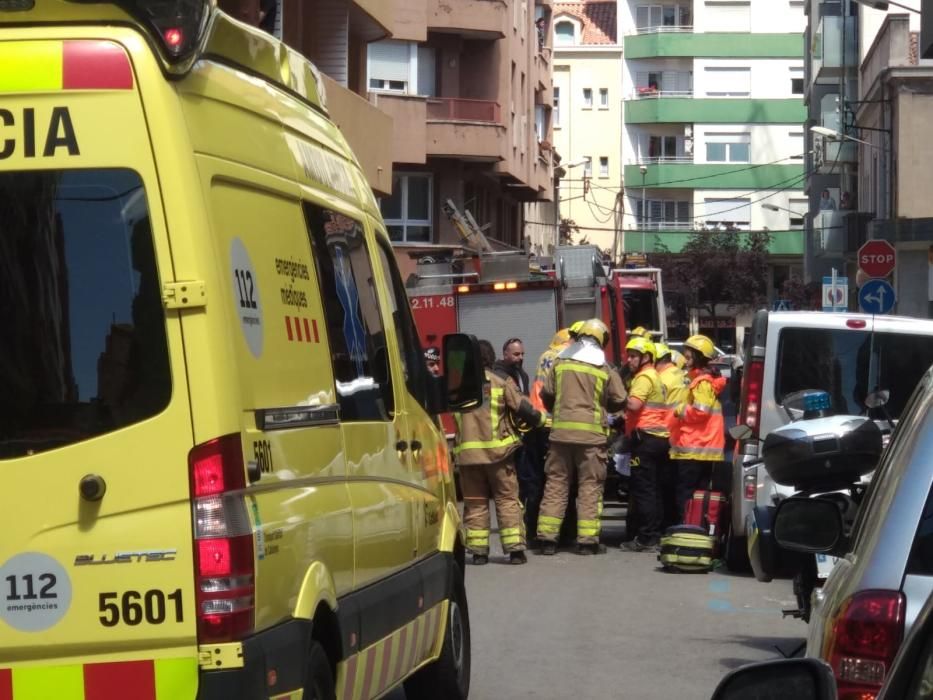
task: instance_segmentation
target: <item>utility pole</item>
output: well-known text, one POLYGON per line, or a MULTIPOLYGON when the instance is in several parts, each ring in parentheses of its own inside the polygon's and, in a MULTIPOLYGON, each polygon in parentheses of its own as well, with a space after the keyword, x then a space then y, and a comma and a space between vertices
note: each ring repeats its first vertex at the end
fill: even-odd
POLYGON ((645 207, 645 181, 647 170, 647 166, 641 165, 639 169, 642 177, 641 200, 641 251, 644 256, 646 249, 645 228, 647 221, 647 217, 645 207))

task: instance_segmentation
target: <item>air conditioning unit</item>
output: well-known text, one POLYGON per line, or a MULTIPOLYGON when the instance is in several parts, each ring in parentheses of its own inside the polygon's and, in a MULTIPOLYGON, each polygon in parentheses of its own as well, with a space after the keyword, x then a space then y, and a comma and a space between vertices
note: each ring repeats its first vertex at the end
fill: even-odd
POLYGON ((693 126, 691 125, 686 125, 684 128, 684 133, 685 137, 692 137, 693 133, 693 126))

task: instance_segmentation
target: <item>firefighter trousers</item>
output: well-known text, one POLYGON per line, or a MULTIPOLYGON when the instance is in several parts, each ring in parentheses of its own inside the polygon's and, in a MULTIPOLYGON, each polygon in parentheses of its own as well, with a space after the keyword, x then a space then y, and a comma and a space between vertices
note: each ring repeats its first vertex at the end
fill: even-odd
POLYGON ((603 489, 606 477, 607 450, 603 445, 582 445, 551 442, 545 468, 547 478, 538 521, 538 539, 547 542, 558 542, 562 522, 567 509, 570 486, 576 473, 578 488, 576 501, 577 515, 577 543, 582 544, 593 544, 599 541, 603 489))
POLYGON ((460 478, 464 504, 464 524, 466 529, 467 547, 474 554, 489 554, 490 524, 489 498, 494 499, 501 544, 504 552, 522 551, 526 549, 525 533, 522 509, 518 494, 518 482, 512 455, 505 460, 483 465, 460 465, 460 478))

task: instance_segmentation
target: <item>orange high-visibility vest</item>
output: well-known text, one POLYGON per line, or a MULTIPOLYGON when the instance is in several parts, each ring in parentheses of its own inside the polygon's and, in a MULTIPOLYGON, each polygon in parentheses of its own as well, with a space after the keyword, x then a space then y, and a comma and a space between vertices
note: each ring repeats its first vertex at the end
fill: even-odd
POLYGON ((625 420, 626 432, 628 436, 635 429, 660 437, 666 438, 669 434, 667 423, 668 419, 669 408, 665 402, 663 386, 660 377, 654 367, 648 366, 640 369, 633 379, 630 396, 643 400, 644 406, 637 412, 627 410, 625 420), (645 378, 651 383, 646 396, 640 396, 639 385, 644 383, 638 380, 645 378))
POLYGON ((675 412, 672 421, 670 457, 674 459, 704 461, 720 461, 724 459, 723 451, 725 441, 722 408, 717 396, 725 384, 725 379, 706 373, 701 373, 694 376, 688 387, 689 394, 687 403, 675 412))

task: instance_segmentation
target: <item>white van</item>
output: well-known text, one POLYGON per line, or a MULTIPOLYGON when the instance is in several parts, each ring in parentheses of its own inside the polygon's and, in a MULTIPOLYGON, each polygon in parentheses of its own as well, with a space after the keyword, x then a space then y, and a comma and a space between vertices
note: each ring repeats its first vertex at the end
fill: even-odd
POLYGON ((731 493, 732 513, 725 549, 727 565, 733 570, 748 568, 746 519, 755 506, 771 506, 793 490, 773 483, 763 467, 750 466, 759 462, 760 446, 766 435, 789 421, 779 405, 787 394, 804 389, 823 389, 831 395, 835 413, 859 415, 864 412, 864 399, 872 390, 889 390, 890 396, 886 409, 893 419, 898 418, 924 372, 933 362, 933 320, 906 317, 808 311, 773 312, 762 309, 754 315, 750 333, 747 337, 738 424, 750 427, 753 435, 737 443, 732 466, 731 493))

